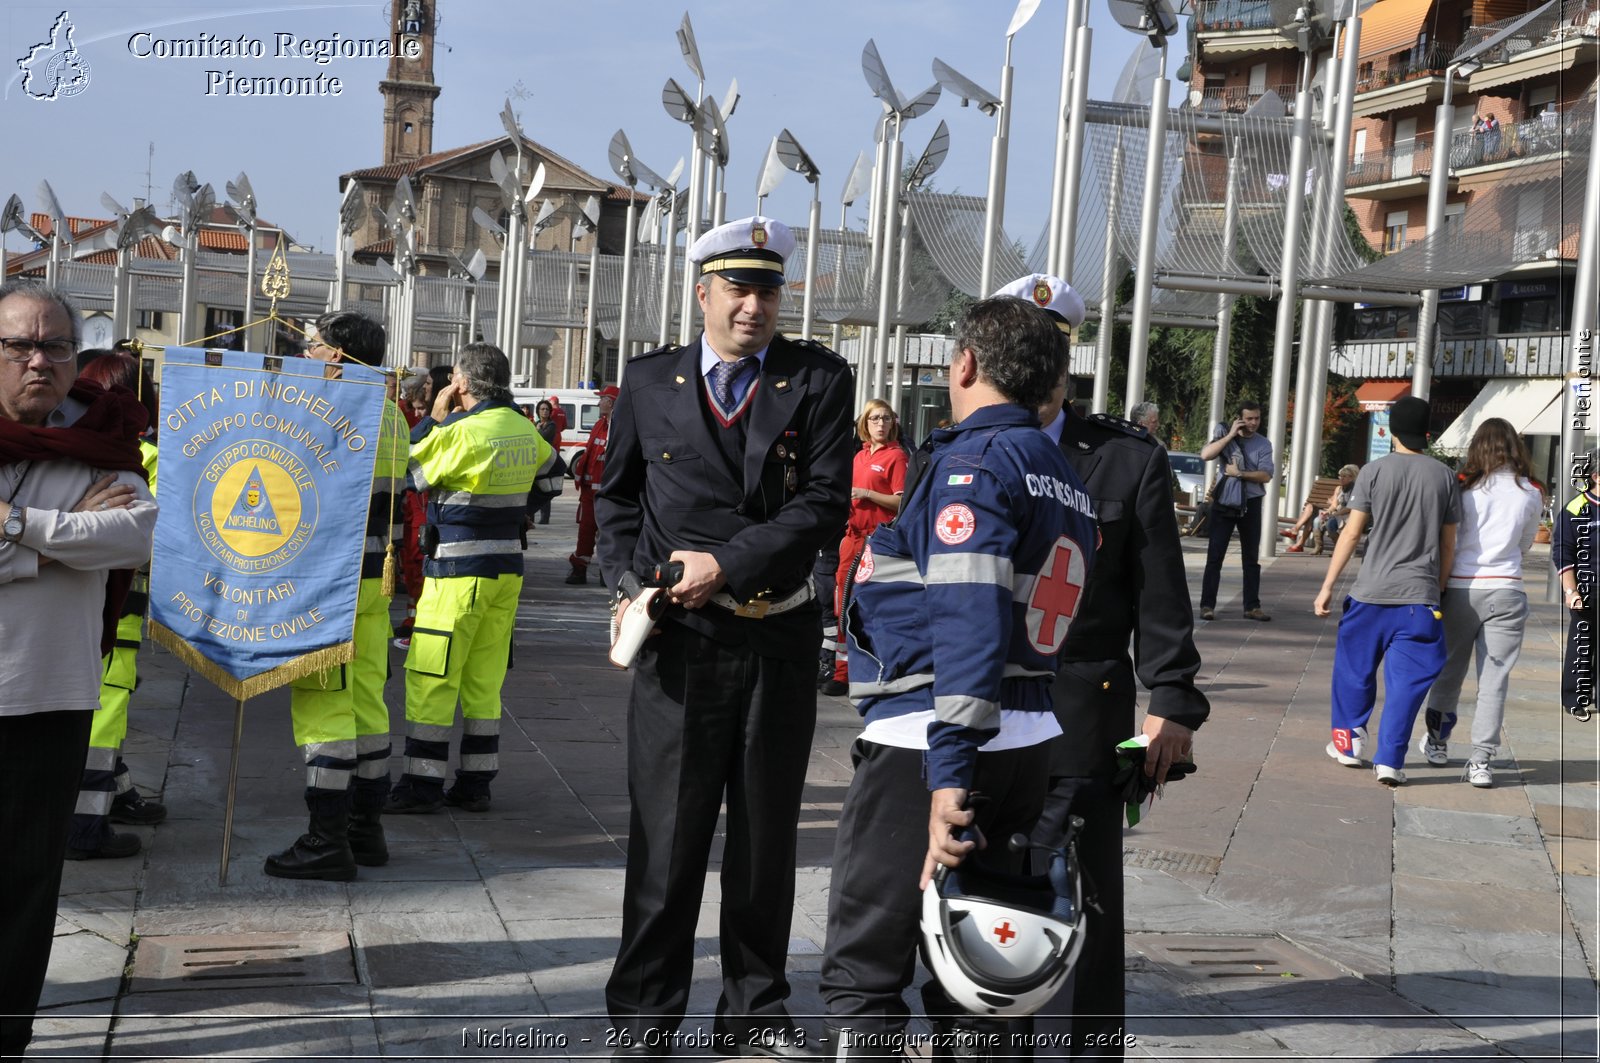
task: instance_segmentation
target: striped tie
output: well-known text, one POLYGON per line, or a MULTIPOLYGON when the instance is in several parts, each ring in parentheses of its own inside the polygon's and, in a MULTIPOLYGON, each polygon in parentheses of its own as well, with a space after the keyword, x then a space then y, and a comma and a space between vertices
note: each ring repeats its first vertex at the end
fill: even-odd
POLYGON ((754 365, 757 360, 754 356, 745 356, 733 361, 721 360, 712 368, 710 378, 713 398, 727 419, 737 411, 733 391, 733 384, 746 369, 754 365))

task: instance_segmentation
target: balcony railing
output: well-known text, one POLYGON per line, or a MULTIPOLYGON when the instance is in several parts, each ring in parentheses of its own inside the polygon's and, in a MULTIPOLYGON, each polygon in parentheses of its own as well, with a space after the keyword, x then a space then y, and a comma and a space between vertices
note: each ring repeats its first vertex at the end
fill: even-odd
POLYGON ((1409 145, 1403 145, 1380 152, 1366 152, 1361 159, 1352 161, 1347 172, 1346 185, 1350 189, 1419 177, 1429 172, 1432 166, 1432 142, 1424 138, 1418 138, 1409 145))
POLYGON ((1592 141, 1594 108, 1590 105, 1580 104, 1563 112, 1549 110, 1533 118, 1502 126, 1492 131, 1471 131, 1455 134, 1452 139, 1450 161, 1453 170, 1499 163, 1517 159, 1531 159, 1567 151, 1587 151, 1592 141))
MULTIPOLYGON (((1202 90, 1200 103, 1197 109, 1204 112, 1242 113, 1263 96, 1265 91, 1256 91, 1243 86, 1209 88, 1202 90)), ((1275 92, 1292 112, 1297 90, 1294 84, 1269 86, 1271 91, 1275 92)))
POLYGON ((1357 81, 1357 93, 1363 93, 1385 88, 1421 77, 1442 76, 1451 57, 1459 46, 1455 44, 1436 43, 1425 47, 1414 47, 1374 62, 1361 64, 1357 81))
MULTIPOLYGON (((1522 26, 1519 32, 1480 56, 1485 65, 1514 61, 1521 53, 1576 37, 1600 38, 1600 0, 1568 0, 1561 7, 1522 26)), ((1518 15, 1469 30, 1461 48, 1465 49, 1491 37, 1522 16, 1518 15)))
POLYGON ((1197 14, 1198 21, 1197 32, 1236 30, 1256 30, 1277 29, 1267 0, 1201 0, 1197 14))

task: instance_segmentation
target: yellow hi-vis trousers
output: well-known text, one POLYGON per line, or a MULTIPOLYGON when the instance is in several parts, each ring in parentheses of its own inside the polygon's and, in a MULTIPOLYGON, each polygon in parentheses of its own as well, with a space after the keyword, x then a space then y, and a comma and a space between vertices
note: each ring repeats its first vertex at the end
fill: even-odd
POLYGON ((502 710, 501 691, 508 668, 511 638, 524 577, 506 574, 493 577, 429 577, 424 583, 406 663, 406 693, 407 741, 405 771, 409 785, 441 786, 445 774, 450 736, 458 699, 464 720, 460 770, 485 785, 498 769, 498 725, 502 710))
POLYGON ((383 692, 388 673, 388 641, 392 634, 389 616, 389 598, 381 594, 381 578, 360 580, 354 631, 355 655, 351 662, 302 677, 291 684, 291 716, 295 740, 302 748, 307 766, 307 788, 340 791, 348 787, 353 773, 364 779, 387 778, 390 749, 390 719, 383 692))
POLYGON ((130 774, 119 754, 127 734, 129 702, 137 681, 137 656, 142 632, 143 614, 137 612, 123 617, 118 622, 113 650, 104 657, 99 707, 93 714, 85 766, 71 826, 70 843, 79 848, 96 849, 109 829, 106 820, 116 796, 133 789, 130 774))

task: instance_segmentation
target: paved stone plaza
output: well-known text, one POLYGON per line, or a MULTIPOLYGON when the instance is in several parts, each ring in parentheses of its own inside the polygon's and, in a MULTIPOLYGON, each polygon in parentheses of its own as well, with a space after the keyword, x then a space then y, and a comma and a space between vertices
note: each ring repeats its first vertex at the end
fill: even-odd
MULTIPOLYGON (((602 989, 617 942, 627 826, 624 731, 628 679, 604 660, 605 590, 563 585, 574 507, 568 495, 530 549, 492 811, 386 818, 392 861, 348 884, 267 879, 261 861, 304 830, 303 775, 282 690, 247 702, 228 885, 217 885, 234 703, 158 649, 146 647, 125 755, 141 788, 161 787, 172 817, 142 834, 147 850, 128 860, 67 863, 52 966, 32 1051, 40 1059, 312 1058, 501 1059, 608 1056, 602 989)), ((1392 791, 1323 754, 1335 625, 1310 614, 1326 558, 1289 554, 1264 568, 1263 599, 1273 623, 1240 620, 1237 559, 1226 564, 1218 618, 1196 632, 1214 715, 1197 740, 1198 774, 1175 785, 1127 840, 1130 1057, 1165 1059, 1596 1059, 1597 833, 1597 723, 1577 724, 1558 711, 1559 613, 1543 601, 1545 546, 1528 564, 1535 604, 1506 714, 1507 747, 1489 791, 1460 782, 1463 749, 1446 768, 1428 768, 1413 749, 1407 786, 1392 791)), ((816 990, 832 843, 858 718, 843 699, 822 699, 801 826, 800 879, 792 933, 793 1010, 814 1037, 823 1033, 816 990)), ((717 880, 710 876, 702 912, 697 984, 685 1033, 708 1032, 717 994, 717 880)), ((403 732, 401 654, 395 650, 389 696, 397 736, 403 732)), ((1185 540, 1192 590, 1197 592, 1205 542, 1185 540)))

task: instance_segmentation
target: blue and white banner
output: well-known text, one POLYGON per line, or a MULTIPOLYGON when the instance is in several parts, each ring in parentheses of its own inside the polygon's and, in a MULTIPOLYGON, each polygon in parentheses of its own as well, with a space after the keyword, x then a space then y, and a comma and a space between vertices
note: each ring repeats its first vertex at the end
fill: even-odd
POLYGON ((358 587, 385 392, 383 373, 359 365, 343 364, 341 379, 326 379, 327 364, 308 359, 190 348, 167 348, 161 376, 159 451, 162 499, 152 558, 150 608, 152 634, 190 666, 235 698, 246 699, 309 673, 351 660, 358 587))

